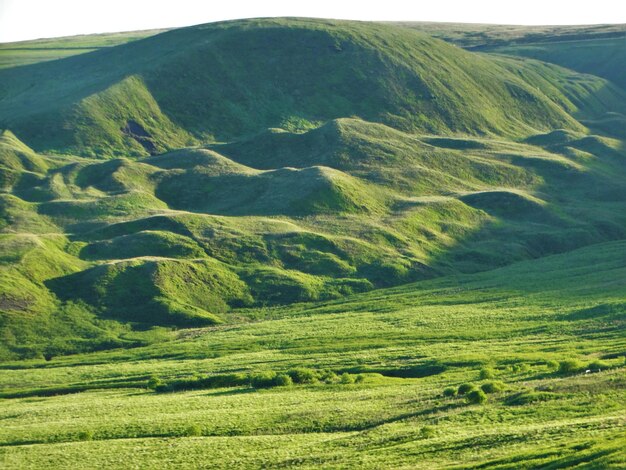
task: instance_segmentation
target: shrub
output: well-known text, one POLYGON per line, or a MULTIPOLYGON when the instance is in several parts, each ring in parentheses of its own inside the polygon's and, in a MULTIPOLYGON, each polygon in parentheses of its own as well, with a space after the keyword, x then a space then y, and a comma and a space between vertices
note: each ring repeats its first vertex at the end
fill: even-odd
POLYGON ((319 376, 319 380, 323 382, 328 384, 336 382, 340 379, 339 378, 332 370, 323 370, 319 376))
POLYGON ((430 438, 434 437, 436 433, 435 428, 434 428, 430 426, 425 426, 421 429, 420 433, 422 438, 430 438))
POLYGON ((596 360, 588 364, 587 369, 591 370, 592 371, 598 371, 605 370, 610 368, 610 366, 608 363, 598 360, 596 360))
POLYGON ((362 374, 358 374, 355 379, 355 383, 363 383, 365 380, 365 376, 362 374))
POLYGON ((567 360, 560 361, 559 365, 558 372, 564 374, 570 374, 578 372, 584 368, 583 363, 576 359, 571 359, 567 360))
POLYGON ((93 432, 89 430, 85 430, 87 431, 82 431, 78 433, 78 440, 83 441, 89 441, 93 440, 94 436, 93 432))
POLYGON ((503 382, 499 381, 489 381, 481 385, 481 390, 486 393, 496 393, 501 391, 505 389, 505 385, 503 382))
POLYGON ((345 372, 340 376, 340 382, 343 384, 351 384, 355 382, 355 378, 350 374, 345 372))
POLYGON ((301 368, 297 368, 299 369, 294 369, 288 372, 289 375, 292 379, 294 383, 301 384, 309 384, 316 383, 318 380, 317 375, 315 371, 311 369, 301 368))
POLYGON ((487 399, 487 395, 483 391, 479 389, 475 389, 467 393, 467 394, 466 398, 469 403, 476 404, 484 403, 487 399))
POLYGON ((495 375, 495 373, 493 369, 489 368, 484 368, 480 370, 479 377, 480 380, 492 379, 495 375))
POLYGON ((202 431, 200 427, 196 424, 188 426, 185 430, 184 429, 183 436, 190 437, 202 436, 202 431))
POLYGON ((463 383, 465 384, 461 384, 458 388, 458 395, 464 395, 472 391, 476 390, 476 385, 475 385, 471 383, 463 383))
POLYGON ((254 388, 267 388, 275 386, 275 382, 277 375, 274 371, 260 371, 262 372, 257 372, 250 375, 250 385, 254 388))
POLYGON ((530 404, 552 400, 558 398, 558 395, 555 393, 542 391, 538 392, 522 392, 512 396, 508 398, 505 402, 508 405, 523 405, 530 404))
POLYGON ((152 390, 156 390, 159 387, 163 385, 163 383, 161 379, 157 377, 153 376, 152 376, 148 379, 147 384, 147 388, 152 390))
POLYGON ((289 375, 285 374, 278 374, 274 379, 274 385, 277 386, 291 386, 293 383, 292 379, 289 375))
POLYGON ((530 370, 530 366, 528 364, 524 363, 515 363, 517 364, 513 364, 513 366, 511 368, 513 372, 526 372, 530 370))
POLYGON ((457 394, 457 390, 453 387, 446 387, 443 391, 443 396, 448 397, 452 397, 456 395, 457 394))
POLYGON ((557 361, 553 360, 550 360, 546 362, 546 364, 547 368, 551 370, 556 370, 559 368, 559 364, 557 361))

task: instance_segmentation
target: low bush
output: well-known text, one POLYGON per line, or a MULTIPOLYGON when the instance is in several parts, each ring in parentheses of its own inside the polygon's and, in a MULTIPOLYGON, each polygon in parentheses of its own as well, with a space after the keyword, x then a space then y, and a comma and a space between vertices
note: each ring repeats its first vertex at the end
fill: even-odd
POLYGON ((558 370, 559 366, 559 364, 557 361, 553 360, 550 360, 546 362, 546 364, 547 368, 551 370, 558 370))
POLYGON ((475 389, 467 393, 466 398, 468 402, 469 403, 474 404, 478 404, 483 403, 487 400, 487 396, 483 390, 479 389, 475 389))
POLYGON ((566 360, 560 361, 559 365, 558 372, 562 374, 570 374, 579 372, 583 370, 584 366, 582 362, 576 359, 570 359, 566 360))
POLYGON ((557 398, 559 395, 549 392, 541 391, 539 392, 524 392, 516 394, 508 398, 505 402, 505 404, 510 405, 523 405, 530 404, 552 400, 557 398))
POLYGON ((150 376, 147 382, 147 388, 152 390, 156 390, 159 387, 163 385, 163 381, 159 378, 154 376, 150 376))
POLYGON ((333 371, 329 370, 324 370, 319 373, 319 381, 329 384, 334 383, 339 381, 339 377, 333 371))
POLYGON ((355 377, 352 375, 347 373, 343 373, 340 377, 340 382, 343 384, 351 384, 355 382, 355 377))
POLYGON ((516 363, 511 366, 511 369, 513 372, 520 373, 526 372, 530 370, 530 366, 528 364, 524 363, 516 363))
POLYGON ((293 385, 293 381, 291 377, 289 375, 285 374, 277 374, 274 380, 274 385, 277 386, 289 386, 293 385))
POLYGON ((94 436, 93 432, 89 430, 85 430, 87 431, 82 431, 78 433, 78 440, 83 441, 89 441, 93 440, 94 436))
POLYGON ((464 383, 459 386, 457 391, 458 395, 464 395, 468 393, 477 389, 476 385, 471 383, 464 383))
POLYGON ((587 370, 591 370, 593 372, 597 372, 603 370, 609 369, 610 365, 604 361, 596 360, 588 364, 587 369, 587 370))
POLYGON ((443 391, 443 396, 448 397, 454 397, 457 393, 457 392, 456 388, 452 387, 446 387, 443 391))
POLYGON ((276 386, 276 380, 277 374, 273 371, 261 371, 250 375, 250 384, 252 387, 257 389, 268 388, 276 386))
POLYGON ((494 378, 495 374, 494 370, 490 368, 484 368, 480 370, 479 375, 479 379, 481 380, 485 380, 494 378))
POLYGON ((310 384, 318 382, 318 375, 315 370, 304 368, 297 368, 299 369, 294 369, 288 372, 289 377, 290 376, 294 383, 299 384, 310 384))
POLYGON ((488 381, 490 382, 486 382, 480 386, 481 390, 487 394, 500 392, 500 391, 504 390, 506 386, 503 382, 499 381, 488 381))
POLYGON ((201 436, 202 434, 202 429, 196 424, 192 425, 191 425, 184 429, 183 433, 182 435, 186 437, 194 437, 201 436))

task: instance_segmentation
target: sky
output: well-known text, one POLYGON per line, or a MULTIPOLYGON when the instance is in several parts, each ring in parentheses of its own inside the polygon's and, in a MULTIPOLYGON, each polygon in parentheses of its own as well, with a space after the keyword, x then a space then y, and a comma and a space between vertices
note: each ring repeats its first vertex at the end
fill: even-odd
POLYGON ((138 0, 0 0, 0 42, 75 35, 184 26, 222 20, 253 17, 290 16, 383 21, 440 21, 474 23, 538 25, 620 23, 626 23, 626 3, 622 0, 471 0, 363 0, 359 1, 325 0, 138 0))

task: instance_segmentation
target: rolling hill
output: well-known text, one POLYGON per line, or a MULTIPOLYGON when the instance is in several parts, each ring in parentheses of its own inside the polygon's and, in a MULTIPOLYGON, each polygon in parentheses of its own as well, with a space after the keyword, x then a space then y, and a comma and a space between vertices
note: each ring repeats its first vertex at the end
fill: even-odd
POLYGON ((228 21, 171 30, 60 39, 0 46, 0 397, 7 405, 0 434, 0 466, 65 467, 82 454, 85 467, 120 466, 138 449, 138 465, 190 466, 207 457, 219 468, 283 466, 380 468, 390 461, 409 468, 420 458, 426 467, 515 468, 556 467, 618 468, 625 462, 619 444, 623 400, 626 201, 626 90, 619 71, 623 70, 622 26, 520 27, 410 23, 394 24, 291 18, 228 21))

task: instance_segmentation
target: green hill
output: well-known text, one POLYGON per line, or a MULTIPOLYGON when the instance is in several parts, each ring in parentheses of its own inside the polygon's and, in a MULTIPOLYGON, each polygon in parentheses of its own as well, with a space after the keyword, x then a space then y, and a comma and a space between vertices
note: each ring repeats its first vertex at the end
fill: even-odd
POLYGON ((601 100, 604 111, 623 111, 624 93, 599 78, 586 77, 587 84, 577 83, 582 78, 554 67, 536 72, 537 66, 467 52, 409 29, 377 24, 296 19, 234 21, 179 29, 118 46, 54 61, 0 70, 0 126, 8 128, 36 150, 103 157, 153 154, 199 142, 231 140, 275 126, 306 126, 336 118, 355 116, 403 130, 451 134, 525 136, 555 128, 584 129, 571 115, 584 116, 587 109, 597 109, 601 100))
POLYGON ((626 270, 626 95, 621 78, 620 26, 554 27, 400 24, 282 18, 231 21, 171 30, 73 38, 0 46, 0 361, 0 466, 9 468, 140 467, 292 468, 415 468, 624 468, 623 440, 626 270), (41 57, 27 48, 40 45, 41 57), (599 42, 609 49, 594 53, 599 42))

